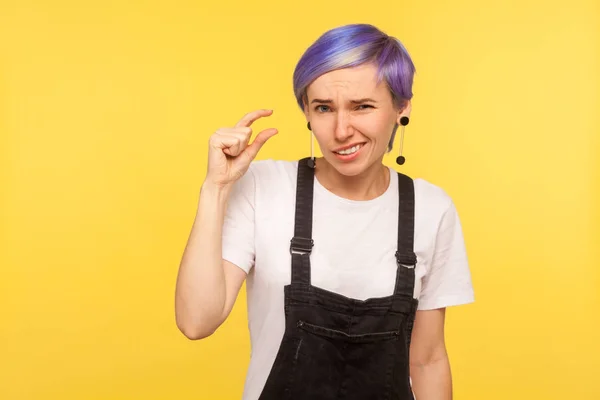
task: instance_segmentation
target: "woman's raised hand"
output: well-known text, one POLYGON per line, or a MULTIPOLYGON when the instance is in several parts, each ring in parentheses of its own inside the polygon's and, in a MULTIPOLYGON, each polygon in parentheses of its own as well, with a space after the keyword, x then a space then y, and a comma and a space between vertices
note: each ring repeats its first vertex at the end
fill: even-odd
POLYGON ((260 132, 250 145, 249 142, 252 132, 251 126, 253 122, 260 118, 272 115, 273 110, 257 110, 247 114, 233 127, 218 129, 210 138, 209 142, 208 169, 206 177, 206 182, 218 186, 226 186, 230 185, 243 176, 258 153, 267 140, 279 132, 274 128, 269 128, 260 132))

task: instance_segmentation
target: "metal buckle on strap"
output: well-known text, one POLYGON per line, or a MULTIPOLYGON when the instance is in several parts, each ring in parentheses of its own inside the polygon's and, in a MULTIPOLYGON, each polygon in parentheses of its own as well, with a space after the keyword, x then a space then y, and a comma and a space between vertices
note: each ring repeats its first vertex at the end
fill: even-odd
POLYGON ((314 244, 313 240, 309 238, 293 237, 291 240, 290 252, 293 254, 309 254, 312 252, 312 248, 314 244))
POLYGON ((396 257, 398 267, 399 266, 403 266, 409 268, 414 268, 416 265, 417 261, 417 257, 415 253, 414 252, 406 253, 401 253, 398 251, 396 251, 395 255, 396 257))

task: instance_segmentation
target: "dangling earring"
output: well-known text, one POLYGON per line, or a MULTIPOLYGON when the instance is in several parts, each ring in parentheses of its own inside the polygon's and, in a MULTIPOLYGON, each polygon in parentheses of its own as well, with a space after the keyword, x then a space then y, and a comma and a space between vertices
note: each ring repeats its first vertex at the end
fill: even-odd
POLYGON ((313 135, 311 127, 310 122, 308 122, 307 125, 308 130, 311 131, 310 135, 310 139, 311 157, 307 164, 309 167, 314 169, 316 165, 314 155, 314 135, 313 135))
POLYGON ((409 122, 409 118, 405 116, 403 116, 400 120, 400 124, 402 127, 401 129, 400 146, 399 156, 397 157, 396 161, 398 165, 403 165, 405 162, 405 158, 402 154, 403 148, 403 144, 405 127, 409 122))

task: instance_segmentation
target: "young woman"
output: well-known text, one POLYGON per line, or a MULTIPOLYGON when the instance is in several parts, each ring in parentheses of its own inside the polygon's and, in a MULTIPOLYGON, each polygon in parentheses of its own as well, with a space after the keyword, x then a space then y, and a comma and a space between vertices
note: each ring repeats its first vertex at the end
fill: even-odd
POLYGON ((253 161, 262 145, 278 131, 272 128, 264 130, 249 144, 252 122, 272 114, 272 110, 251 111, 233 127, 219 129, 210 138, 207 175, 202 187, 196 218, 179 270, 176 292, 176 319, 179 329, 192 340, 210 336, 228 317, 243 281, 247 280, 248 312, 252 352, 244 393, 244 400, 287 399, 351 399, 440 400, 452 398, 451 372, 444 339, 445 307, 473 302, 474 298, 460 222, 453 202, 442 189, 422 179, 412 179, 382 164, 383 157, 392 147, 396 130, 408 124, 415 68, 402 43, 372 25, 346 25, 326 32, 303 54, 293 75, 295 97, 324 156, 293 161, 253 161))

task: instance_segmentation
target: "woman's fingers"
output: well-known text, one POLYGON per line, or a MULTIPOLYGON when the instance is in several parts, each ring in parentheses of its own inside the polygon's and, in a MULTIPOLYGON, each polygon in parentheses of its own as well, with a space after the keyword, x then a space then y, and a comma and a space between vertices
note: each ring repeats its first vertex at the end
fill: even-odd
POLYGON ((244 117, 241 118, 235 126, 236 127, 248 127, 255 121, 260 118, 265 117, 272 115, 273 111, 274 110, 260 109, 262 110, 258 110, 247 113, 244 117))

